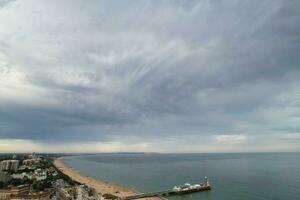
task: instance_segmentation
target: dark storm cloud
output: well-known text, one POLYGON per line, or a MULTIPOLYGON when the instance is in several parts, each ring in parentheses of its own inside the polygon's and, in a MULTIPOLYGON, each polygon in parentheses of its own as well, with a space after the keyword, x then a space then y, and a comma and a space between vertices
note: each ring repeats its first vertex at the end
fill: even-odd
MULTIPOLYGON (((139 2, 109 1, 62 1, 58 4, 54 2, 21 1, 11 2, 8 7, 6 1, 1 2, 0 19, 0 86, 2 92, 0 96, 0 137, 47 141, 109 141, 111 137, 121 140, 127 137, 134 137, 141 141, 149 137, 179 138, 183 136, 216 137, 218 142, 230 139, 239 141, 262 135, 274 136, 276 141, 280 142, 279 134, 295 134, 295 130, 299 130, 300 101, 299 94, 300 59, 298 55, 300 51, 299 1, 205 1, 147 1, 139 2), (225 136, 217 137, 223 134, 233 135, 233 137, 225 136)), ((255 143, 255 139, 249 139, 249 146, 255 143)))

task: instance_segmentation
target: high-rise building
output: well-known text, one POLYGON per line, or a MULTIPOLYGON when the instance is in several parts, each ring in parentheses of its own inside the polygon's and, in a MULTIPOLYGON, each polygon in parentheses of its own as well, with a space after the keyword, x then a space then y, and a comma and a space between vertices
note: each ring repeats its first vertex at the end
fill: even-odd
POLYGON ((32 153, 28 156, 28 157, 32 159, 36 159, 37 157, 36 153, 34 152, 32 153))
POLYGON ((1 161, 0 164, 0 170, 3 171, 8 171, 12 170, 13 171, 17 171, 19 166, 19 160, 3 160, 5 161, 1 161))

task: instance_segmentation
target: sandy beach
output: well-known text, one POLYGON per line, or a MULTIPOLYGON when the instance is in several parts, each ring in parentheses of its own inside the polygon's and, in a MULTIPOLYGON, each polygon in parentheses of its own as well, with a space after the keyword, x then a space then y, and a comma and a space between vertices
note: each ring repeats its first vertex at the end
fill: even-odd
MULTIPOLYGON (((85 184, 93 188, 98 192, 104 194, 104 193, 108 193, 121 197, 123 197, 131 195, 140 194, 136 191, 135 191, 128 189, 128 188, 117 185, 110 182, 97 180, 87 176, 85 176, 79 173, 75 170, 70 167, 65 165, 62 161, 63 158, 56 158, 53 163, 56 167, 62 172, 70 177, 74 180, 83 184, 85 184)), ((161 198, 144 198, 144 200, 150 200, 159 199, 161 198)))

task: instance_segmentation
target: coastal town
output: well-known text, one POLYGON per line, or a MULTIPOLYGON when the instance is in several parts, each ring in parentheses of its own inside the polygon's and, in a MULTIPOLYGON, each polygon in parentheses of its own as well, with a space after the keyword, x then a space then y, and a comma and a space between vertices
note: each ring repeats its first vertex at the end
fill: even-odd
POLYGON ((37 155, 35 152, 30 154, 6 155, 0 155, 0 200, 131 200, 135 199, 154 200, 162 199, 165 200, 167 196, 178 195, 195 192, 206 191, 212 189, 206 176, 203 183, 193 185, 188 183, 181 186, 176 186, 172 189, 155 192, 145 193, 140 193, 118 185, 105 181, 96 180, 90 177, 81 174, 63 163, 61 155, 37 155))
POLYGON ((95 189, 74 180, 60 171, 53 163, 54 156, 40 155, 33 153, 32 154, 14 155, 5 155, 0 157, 0 200, 73 200, 96 200, 115 199, 118 197, 111 194, 106 194, 98 193, 95 189))

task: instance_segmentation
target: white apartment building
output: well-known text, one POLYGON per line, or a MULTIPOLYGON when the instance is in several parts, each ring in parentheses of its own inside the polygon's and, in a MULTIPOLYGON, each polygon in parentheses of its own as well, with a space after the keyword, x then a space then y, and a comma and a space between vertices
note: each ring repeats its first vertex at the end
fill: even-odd
POLYGON ((17 171, 19 166, 19 160, 4 160, 0 162, 0 170, 2 171, 6 170, 6 171, 10 170, 17 171))

